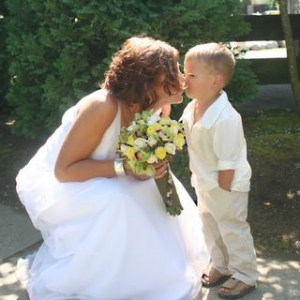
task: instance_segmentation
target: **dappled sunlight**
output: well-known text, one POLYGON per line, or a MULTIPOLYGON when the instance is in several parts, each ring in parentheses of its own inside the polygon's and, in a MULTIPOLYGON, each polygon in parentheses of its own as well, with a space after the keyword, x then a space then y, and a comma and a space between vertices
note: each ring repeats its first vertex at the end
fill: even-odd
MULTIPOLYGON (((257 260, 260 276, 258 280, 258 286, 256 290, 243 298, 243 300, 300 300, 300 292, 299 288, 300 284, 300 261, 294 260, 278 260, 261 257, 259 256, 257 260)), ((18 280, 15 274, 17 259, 19 258, 15 257, 9 259, 0 261, 0 280, 1 300, 29 300, 28 296, 24 288, 18 280)), ((215 288, 208 289, 202 288, 198 296, 195 300, 216 300, 220 298, 217 295, 219 287, 213 287, 215 288)))
MULTIPOLYGON (((285 261, 264 259, 259 257, 258 260, 258 267, 260 275, 256 290, 243 298, 243 300, 296 300, 300 299, 300 292, 299 288, 300 284, 300 261, 285 261)), ((215 300, 220 298, 217 295, 219 287, 213 287, 215 288, 208 289, 202 288, 202 289, 196 300, 215 300)))
POLYGON ((17 295, 13 294, 9 294, 11 295, 1 295, 1 300, 10 300, 17 299, 17 295))
POLYGON ((5 260, 4 262, 0 263, 0 288, 1 292, 0 297, 1 300, 27 300, 27 297, 26 292, 24 296, 25 297, 19 298, 19 295, 24 293, 25 292, 24 288, 20 282, 18 280, 15 274, 15 271, 17 259, 13 258, 14 259, 5 260))
POLYGON ((300 200, 300 190, 296 190, 296 191, 289 190, 287 193, 287 199, 291 200, 297 198, 298 196, 300 200))
POLYGON ((11 126, 15 123, 15 120, 7 120, 9 121, 5 122, 6 125, 11 126))
MULTIPOLYGON (((260 276, 258 286, 261 290, 262 293, 266 293, 275 297, 270 299, 279 299, 277 295, 281 295, 282 299, 299 299, 300 295, 299 287, 300 283, 300 262, 296 261, 292 261, 266 260, 262 258, 258 258, 260 276)), ((264 299, 268 299, 270 298, 261 298, 264 299)))

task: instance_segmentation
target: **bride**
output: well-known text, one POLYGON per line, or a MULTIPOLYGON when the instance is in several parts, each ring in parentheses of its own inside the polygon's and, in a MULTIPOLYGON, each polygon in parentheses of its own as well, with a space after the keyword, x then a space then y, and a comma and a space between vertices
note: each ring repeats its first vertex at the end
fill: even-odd
MULTIPOLYGON (((140 177, 117 160, 116 147, 121 126, 128 126, 137 111, 153 109, 155 112, 165 105, 182 102, 181 76, 178 65, 179 58, 177 50, 165 42, 147 37, 132 37, 126 41, 113 57, 105 78, 102 88, 86 96, 64 114, 61 124, 58 128, 17 176, 17 192, 29 215, 33 224, 41 233, 44 241, 37 253, 18 263, 18 273, 26 286, 30 299, 37 300, 193 300, 200 290, 202 272, 208 261, 208 255, 204 245, 200 222, 195 204, 179 181, 174 178, 177 191, 184 209, 180 216, 173 217, 166 213, 163 202, 153 178, 140 177)), ((165 174, 167 165, 163 164, 155 164, 155 178, 160 178, 165 174)))

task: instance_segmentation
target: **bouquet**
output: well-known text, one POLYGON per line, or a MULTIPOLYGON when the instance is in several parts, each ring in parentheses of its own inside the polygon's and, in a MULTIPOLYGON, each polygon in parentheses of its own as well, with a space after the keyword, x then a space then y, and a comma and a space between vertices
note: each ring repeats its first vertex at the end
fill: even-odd
MULTIPOLYGON (((185 136, 182 124, 168 118, 162 118, 158 115, 152 113, 152 111, 143 111, 140 113, 136 113, 134 119, 128 128, 122 127, 117 148, 117 151, 126 162, 126 167, 132 169, 137 175, 146 175, 151 177, 156 173, 152 163, 163 162, 170 163, 177 150, 182 150, 185 143, 185 136)), ((164 202, 167 211, 171 216, 179 215, 183 209, 180 202, 176 189, 174 185, 169 165, 166 173, 161 179, 155 179, 159 190, 164 202)))

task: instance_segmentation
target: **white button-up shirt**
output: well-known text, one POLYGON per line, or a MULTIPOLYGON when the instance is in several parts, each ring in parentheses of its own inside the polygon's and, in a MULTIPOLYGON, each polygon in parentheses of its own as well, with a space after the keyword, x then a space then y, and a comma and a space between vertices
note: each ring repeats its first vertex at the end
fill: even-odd
POLYGON ((192 186, 200 190, 210 190, 218 186, 218 171, 231 169, 235 170, 233 181, 231 186, 231 190, 240 191, 250 191, 251 168, 247 159, 247 148, 240 114, 236 111, 228 100, 226 92, 222 91, 218 99, 210 105, 203 115, 198 121, 194 122, 194 112, 196 100, 192 100, 185 109, 181 118, 185 127, 190 163, 190 169, 192 173, 192 186))

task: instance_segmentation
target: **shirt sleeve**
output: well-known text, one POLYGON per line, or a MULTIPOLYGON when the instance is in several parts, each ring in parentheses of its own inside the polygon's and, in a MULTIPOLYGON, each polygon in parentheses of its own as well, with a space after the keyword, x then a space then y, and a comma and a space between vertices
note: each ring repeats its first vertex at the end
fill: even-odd
POLYGON ((214 131, 213 148, 216 156, 218 160, 218 165, 217 163, 218 170, 236 169, 238 165, 240 158, 241 152, 244 145, 245 141, 242 123, 241 118, 234 117, 230 117, 219 122, 216 126, 214 131))

